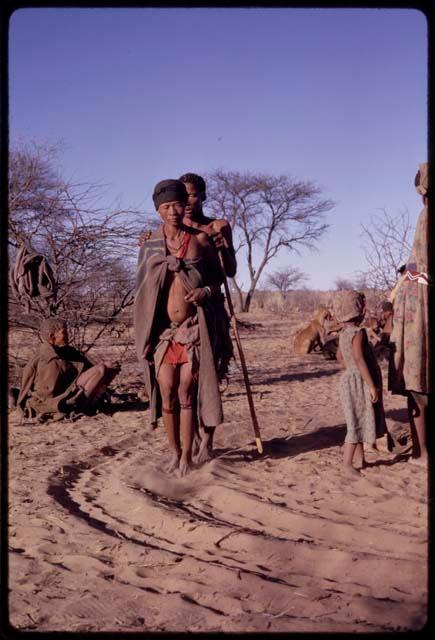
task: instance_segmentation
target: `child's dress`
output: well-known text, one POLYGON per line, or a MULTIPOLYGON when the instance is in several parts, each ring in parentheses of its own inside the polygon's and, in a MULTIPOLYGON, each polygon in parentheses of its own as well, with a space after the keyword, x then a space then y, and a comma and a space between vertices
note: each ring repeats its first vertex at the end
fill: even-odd
POLYGON ((347 425, 347 430, 345 442, 350 443, 357 443, 364 442, 372 445, 378 437, 382 437, 386 432, 386 427, 382 399, 382 376, 372 346, 368 341, 364 351, 364 357, 371 376, 375 385, 379 391, 379 401, 372 404, 369 388, 362 377, 353 356, 352 345, 353 338, 360 331, 365 329, 352 325, 343 327, 339 337, 339 346, 346 368, 342 375, 339 388, 343 411, 347 425))

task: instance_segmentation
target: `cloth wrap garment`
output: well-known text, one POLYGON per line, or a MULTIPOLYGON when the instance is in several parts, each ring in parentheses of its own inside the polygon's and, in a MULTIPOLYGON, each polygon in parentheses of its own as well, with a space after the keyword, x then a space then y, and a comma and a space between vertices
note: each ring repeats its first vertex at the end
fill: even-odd
POLYGON ((14 264, 10 270, 9 277, 12 290, 17 300, 24 303, 27 313, 30 313, 30 302, 32 298, 39 297, 45 301, 48 307, 55 301, 57 288, 57 284, 50 265, 45 257, 29 249, 23 244, 19 249, 14 264))
POLYGON ((62 401, 66 400, 76 389, 76 381, 80 374, 91 367, 92 363, 82 354, 71 346, 57 348, 45 341, 40 347, 39 351, 28 363, 23 370, 20 390, 17 401, 18 410, 24 415, 29 414, 29 418, 39 414, 62 412, 62 401))
POLYGON ((182 260, 167 254, 163 234, 161 228, 142 244, 139 252, 136 276, 136 284, 134 308, 134 326, 137 357, 143 368, 146 388, 150 402, 150 421, 153 426, 161 415, 161 398, 156 378, 159 366, 164 356, 165 350, 161 345, 165 342, 167 347, 171 338, 181 331, 186 333, 186 341, 190 341, 188 351, 194 348, 198 369, 198 381, 196 406, 199 421, 204 425, 217 426, 223 422, 222 408, 212 346, 208 329, 207 316, 212 315, 212 309, 207 300, 202 306, 198 306, 196 316, 179 327, 167 327, 161 325, 162 319, 166 314, 166 310, 161 306, 167 304, 162 295, 168 271, 173 271, 181 281, 187 292, 195 288, 204 286, 204 275, 202 271, 201 259, 190 260, 186 259, 182 260), (195 326, 199 327, 196 335, 195 326))
MULTIPOLYGON (((416 226, 412 249, 407 262, 403 280, 394 300, 393 329, 390 338, 392 353, 390 361, 388 387, 394 393, 407 395, 410 390, 420 393, 429 393, 433 391, 429 386, 429 328, 428 305, 428 287, 433 286, 428 269, 428 209, 426 205, 420 213, 416 226)), ((427 192, 427 165, 420 165, 421 181, 416 190, 424 196, 427 192)))
POLYGON ((384 409, 382 399, 382 376, 371 344, 366 340, 366 352, 364 356, 370 373, 374 383, 380 390, 380 397, 377 403, 372 403, 369 388, 365 382, 356 364, 353 356, 352 343, 355 336, 359 331, 365 331, 365 329, 353 325, 343 327, 339 339, 339 345, 346 367, 341 375, 339 392, 347 427, 345 442, 353 443, 364 442, 372 444, 387 432, 386 427, 384 409))

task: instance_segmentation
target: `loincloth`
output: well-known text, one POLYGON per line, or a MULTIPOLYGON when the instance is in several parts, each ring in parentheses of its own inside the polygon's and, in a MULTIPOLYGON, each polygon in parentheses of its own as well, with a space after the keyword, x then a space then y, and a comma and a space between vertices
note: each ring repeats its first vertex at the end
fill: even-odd
POLYGON ((165 354, 163 358, 162 363, 174 365, 175 366, 179 364, 184 364, 189 362, 189 358, 187 352, 186 345, 179 343, 172 339, 166 350, 165 354))
POLYGON ((192 375, 196 379, 199 369, 199 351, 200 343, 198 317, 196 315, 187 319, 180 324, 174 322, 160 334, 158 343, 154 352, 154 359, 156 374, 158 376, 160 366, 164 363, 176 366, 178 364, 191 363, 192 367, 192 375))

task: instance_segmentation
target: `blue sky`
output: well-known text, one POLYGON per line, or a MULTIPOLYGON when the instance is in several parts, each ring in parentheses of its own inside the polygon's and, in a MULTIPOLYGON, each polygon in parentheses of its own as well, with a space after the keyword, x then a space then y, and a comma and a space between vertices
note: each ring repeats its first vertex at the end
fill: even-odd
MULTIPOLYGON (((359 227, 382 207, 392 214, 407 208, 414 223, 422 206, 412 184, 419 163, 427 160, 427 25, 424 15, 415 10, 350 9, 56 9, 22 9, 13 14, 10 26, 10 137, 47 142, 64 141, 65 151, 62 160, 64 176, 79 180, 94 180, 110 185, 112 195, 121 197, 124 206, 137 206, 153 212, 151 193, 156 181, 190 171, 204 173, 217 169, 289 174, 299 179, 314 180, 337 205, 327 216, 331 227, 316 253, 304 249, 300 257, 282 253, 268 271, 296 262, 310 277, 309 288, 332 289, 337 277, 350 277, 365 266, 359 227)), ((247 284, 247 273, 240 259, 239 280, 247 284)))

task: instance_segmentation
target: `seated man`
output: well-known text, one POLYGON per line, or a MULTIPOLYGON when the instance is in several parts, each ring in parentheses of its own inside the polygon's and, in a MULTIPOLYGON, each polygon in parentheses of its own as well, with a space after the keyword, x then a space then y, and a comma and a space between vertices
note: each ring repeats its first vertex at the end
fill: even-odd
POLYGON ((104 362, 94 365, 84 354, 69 345, 67 325, 61 318, 49 318, 42 321, 40 331, 42 342, 38 352, 23 369, 22 381, 17 400, 17 408, 27 418, 37 417, 39 421, 52 417, 59 418, 73 410, 89 409, 101 399, 107 387, 119 371, 119 365, 104 362))
POLYGON ((153 429, 162 413, 171 455, 167 471, 179 470, 181 475, 186 474, 191 465, 193 430, 193 411, 197 412, 197 419, 207 425, 220 425, 223 420, 216 368, 212 346, 214 340, 210 333, 207 316, 214 311, 209 302, 214 292, 211 286, 206 284, 206 275, 211 269, 219 272, 219 263, 213 244, 205 232, 183 224, 184 211, 188 197, 184 184, 178 180, 163 180, 156 185, 153 194, 154 204, 163 222, 161 227, 144 241, 139 251, 134 308, 134 324, 137 355, 144 368, 145 381, 150 402, 150 421, 153 429))

